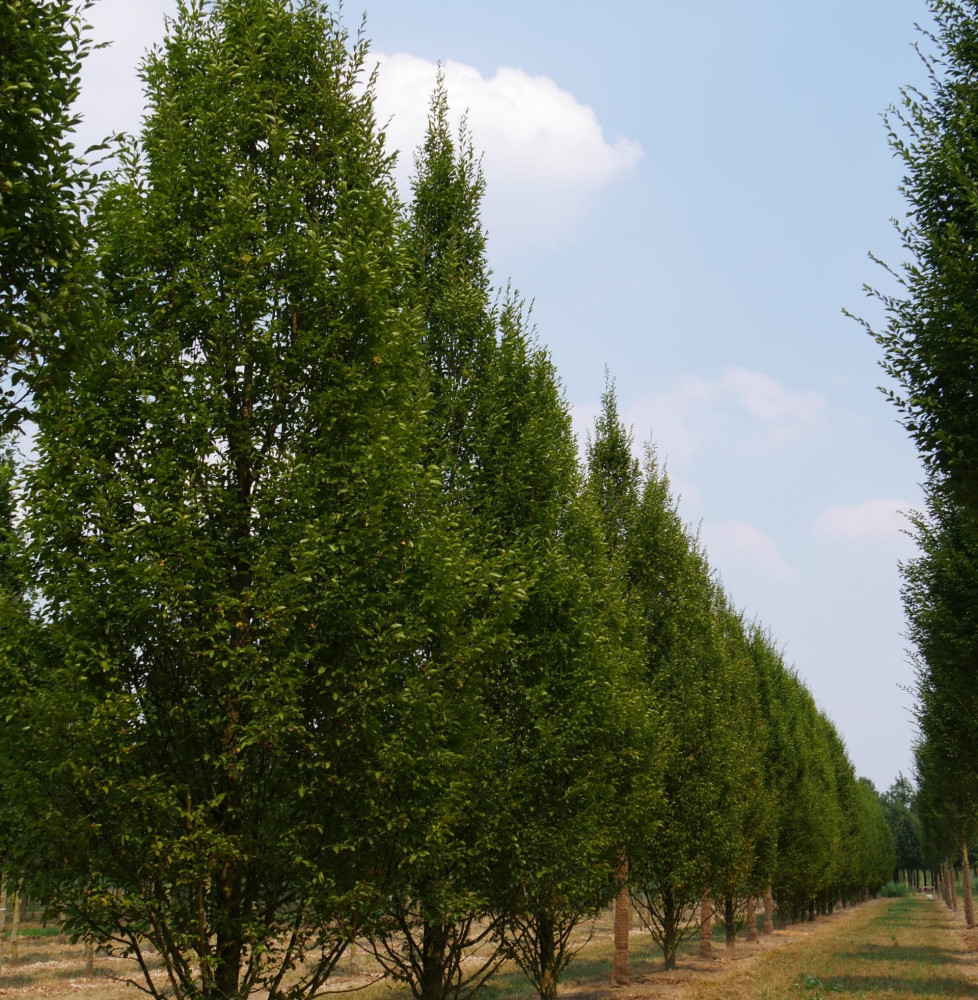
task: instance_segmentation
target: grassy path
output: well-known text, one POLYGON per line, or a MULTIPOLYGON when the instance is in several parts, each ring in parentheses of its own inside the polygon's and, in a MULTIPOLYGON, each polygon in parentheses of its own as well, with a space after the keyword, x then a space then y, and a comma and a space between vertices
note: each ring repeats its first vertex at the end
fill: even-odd
POLYGON ((648 996, 667 996, 689 1000, 780 1000, 793 997, 802 1000, 857 1000, 861 998, 896 996, 935 997, 978 997, 978 933, 965 931, 961 915, 949 915, 941 903, 919 898, 880 900, 834 918, 822 928, 773 948, 745 961, 730 963, 726 971, 692 978, 678 991, 656 991, 652 975, 648 996))

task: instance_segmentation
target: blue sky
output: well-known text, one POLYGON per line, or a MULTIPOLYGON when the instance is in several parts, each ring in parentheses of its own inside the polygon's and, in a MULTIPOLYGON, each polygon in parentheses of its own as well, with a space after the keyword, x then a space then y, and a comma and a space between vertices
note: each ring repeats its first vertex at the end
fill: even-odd
MULTIPOLYGON (((928 23, 924 0, 829 0, 805 6, 765 0, 684 0, 594 3, 541 1, 377 0, 366 8, 372 51, 381 62, 377 102, 391 142, 405 150, 399 173, 406 186, 438 60, 444 64, 452 109, 467 111, 476 146, 484 151, 490 258, 498 284, 512 283, 531 301, 540 340, 550 348, 582 433, 594 417, 608 367, 638 446, 650 440, 666 462, 687 519, 696 526, 735 604, 764 623, 843 736, 857 770, 883 789, 911 765, 912 720, 897 561, 913 554, 898 511, 920 504, 920 468, 913 449, 879 391, 878 348, 842 307, 877 322, 881 314, 862 286, 892 287, 868 251, 897 266, 905 260, 891 220, 902 217, 901 168, 890 152, 881 113, 898 100, 901 86, 925 82, 914 23, 928 23)), ((81 101, 84 140, 137 127, 142 100, 132 69, 146 46, 159 38, 174 0, 99 0, 90 17, 97 39, 114 43, 89 61, 81 101)), ((347 1, 343 16, 355 30, 362 8, 347 1)))

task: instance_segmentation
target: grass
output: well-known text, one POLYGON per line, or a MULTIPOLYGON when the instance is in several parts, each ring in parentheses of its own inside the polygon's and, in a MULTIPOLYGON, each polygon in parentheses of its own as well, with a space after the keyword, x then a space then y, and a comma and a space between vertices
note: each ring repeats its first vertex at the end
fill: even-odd
MULTIPOLYGON (((973 957, 961 948, 959 935, 949 929, 948 916, 939 902, 917 898, 889 898, 859 909, 853 915, 804 938, 763 954, 751 967, 710 983, 695 984, 683 997, 687 1000, 777 1000, 790 997, 802 1000, 859 1000, 870 997, 896 996, 933 997, 975 997, 978 993, 973 957)), ((956 929, 964 923, 955 919, 956 929)))
MULTIPOLYGON (((680 948, 678 975, 662 971, 661 954, 647 933, 633 929, 630 946, 631 987, 615 991, 609 986, 613 944, 611 913, 601 915, 592 938, 566 972, 560 991, 577 1000, 653 1000, 662 997, 687 1000, 851 1000, 885 996, 978 997, 978 964, 978 933, 964 934, 962 914, 949 915, 941 901, 913 897, 883 899, 832 918, 788 928, 757 945, 748 944, 743 933, 733 954, 724 950, 722 925, 714 928, 714 961, 698 960, 698 933, 680 948)), ((20 966, 0 969, 0 998, 14 1000, 22 993, 44 993, 47 1000, 70 1000, 83 987, 91 1000, 135 1000, 138 994, 119 980, 135 973, 132 963, 96 956, 96 979, 84 981, 83 945, 59 944, 47 928, 42 935, 26 935, 20 941, 20 966)), ((537 1000, 531 986, 514 966, 504 967, 482 994, 483 1000, 537 1000)), ((394 984, 378 983, 352 995, 350 1000, 410 1000, 409 991, 394 984)), ((373 958, 359 948, 341 960, 337 973, 340 980, 373 970, 373 958)))

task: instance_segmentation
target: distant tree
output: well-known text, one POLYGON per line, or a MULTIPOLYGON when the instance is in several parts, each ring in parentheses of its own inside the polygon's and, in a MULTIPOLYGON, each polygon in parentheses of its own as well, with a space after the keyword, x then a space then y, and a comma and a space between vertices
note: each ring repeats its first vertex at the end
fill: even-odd
POLYGON ((883 799, 869 780, 859 777, 856 781, 856 794, 854 798, 854 834, 860 865, 854 885, 865 886, 870 895, 875 895, 885 883, 891 879, 896 857, 894 839, 887 821, 883 799))
POLYGON ((895 860, 894 881, 899 877, 899 872, 913 872, 923 868, 925 863, 922 851, 920 818, 915 807, 915 789, 910 780, 901 773, 887 791, 882 794, 881 799, 886 820, 894 840, 895 860))

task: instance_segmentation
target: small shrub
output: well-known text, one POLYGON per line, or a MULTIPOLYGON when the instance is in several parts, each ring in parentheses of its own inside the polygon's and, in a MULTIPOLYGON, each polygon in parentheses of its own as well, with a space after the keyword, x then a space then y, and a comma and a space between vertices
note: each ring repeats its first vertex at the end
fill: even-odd
POLYGON ((902 882, 890 882, 880 889, 879 895, 886 898, 905 897, 910 896, 910 889, 908 885, 902 882))

